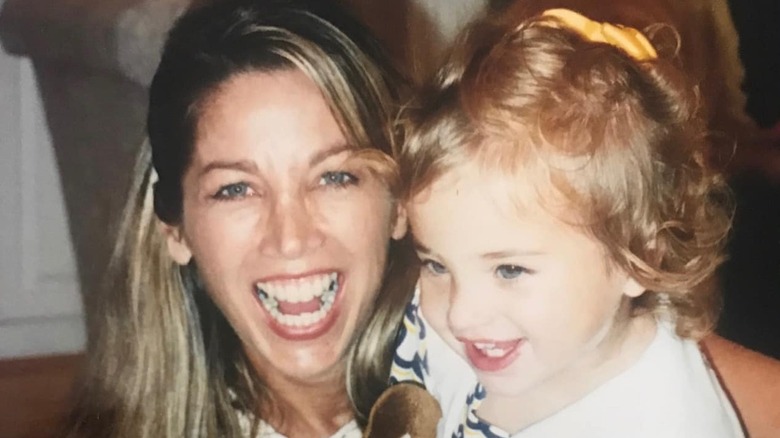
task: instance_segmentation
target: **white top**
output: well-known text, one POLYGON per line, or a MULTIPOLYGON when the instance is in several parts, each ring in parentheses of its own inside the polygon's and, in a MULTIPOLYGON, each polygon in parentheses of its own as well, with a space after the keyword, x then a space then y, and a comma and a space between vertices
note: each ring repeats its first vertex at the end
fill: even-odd
MULTIPOLYGON (((349 422, 342 427, 335 433, 328 438, 362 438, 362 433, 357 423, 354 420, 349 422)), ((260 419, 259 423, 258 432, 254 438, 287 438, 286 436, 279 433, 269 424, 260 419)), ((248 437, 251 429, 251 422, 248 416, 239 413, 239 421, 244 434, 248 437)))
MULTIPOLYGON (((745 436, 733 408, 709 365, 694 341, 678 339, 669 324, 659 323, 656 337, 634 365, 600 386, 583 398, 551 416, 511 436, 515 438, 582 437, 619 438, 629 437, 731 438, 745 436)), ((471 368, 427 325, 418 308, 419 299, 416 295, 407 310, 391 373, 394 381, 412 380, 422 383, 440 403, 444 414, 438 428, 438 437, 511 437, 508 433, 493 427, 478 418, 474 412, 485 395, 471 368)))

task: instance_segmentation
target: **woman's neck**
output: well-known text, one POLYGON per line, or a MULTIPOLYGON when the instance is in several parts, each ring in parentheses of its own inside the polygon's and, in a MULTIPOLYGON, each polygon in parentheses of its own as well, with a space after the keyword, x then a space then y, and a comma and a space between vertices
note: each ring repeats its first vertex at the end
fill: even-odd
POLYGON ((262 412, 261 418, 279 433, 289 438, 306 437, 329 437, 354 418, 353 412, 346 391, 344 374, 340 372, 335 372, 314 382, 307 382, 279 377, 263 380, 270 395, 270 406, 262 412))

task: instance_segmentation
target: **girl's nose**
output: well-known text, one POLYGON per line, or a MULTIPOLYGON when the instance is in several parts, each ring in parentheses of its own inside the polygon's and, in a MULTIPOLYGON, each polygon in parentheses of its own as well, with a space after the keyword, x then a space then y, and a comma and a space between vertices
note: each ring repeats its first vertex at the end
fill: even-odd
POLYGON ((465 288, 457 285, 453 285, 450 295, 449 309, 447 314, 448 322, 452 332, 457 336, 470 336, 474 329, 489 323, 496 316, 490 304, 489 298, 476 287, 465 288))

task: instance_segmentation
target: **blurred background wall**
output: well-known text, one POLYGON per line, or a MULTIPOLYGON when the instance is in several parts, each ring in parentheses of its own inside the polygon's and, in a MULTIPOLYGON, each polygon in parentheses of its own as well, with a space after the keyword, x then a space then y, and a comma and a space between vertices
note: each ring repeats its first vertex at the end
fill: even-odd
MULTIPOLYGON (((167 26, 192 0, 0 0, 0 39, 5 50, 0 53, 0 359, 80 352, 85 347, 90 296, 97 292, 109 257, 115 221, 123 205, 134 155, 143 140, 147 89, 167 26)), ((780 357, 780 324, 777 315, 780 302, 780 166, 776 181, 757 174, 742 175, 733 181, 739 204, 734 235, 730 247, 731 257, 721 273, 725 292, 725 310, 719 332, 750 347, 780 357)), ((399 63, 407 66, 413 78, 422 78, 438 64, 442 50, 464 24, 482 9, 507 0, 345 0, 373 29, 399 63)), ((741 55, 747 70, 748 109, 765 128, 775 125, 780 118, 780 26, 780 3, 775 0, 731 1, 732 14, 741 37, 741 55)), ((3 403, 9 403, 0 396, 0 436, 16 436, 3 429, 3 403)), ((0 393, 13 394, 14 389, 2 386, 2 370, 0 366, 0 393)))
POLYGON ((0 167, 0 358, 81 351, 85 341, 79 283, 57 164, 38 86, 30 59, 13 56, 0 51, 0 167))
POLYGON ((0 357, 47 354, 78 351, 84 348, 85 328, 89 326, 89 297, 99 291, 110 254, 116 220, 123 206, 135 153, 143 141, 146 106, 146 89, 155 68, 164 34, 172 20, 190 2, 186 0, 73 0, 5 0, 0 17, 0 35, 5 51, 0 56, 3 120, 2 147, 0 151, 2 211, 0 229, 0 357))
POLYGON ((746 71, 744 87, 747 97, 747 110, 756 122, 772 135, 768 148, 773 154, 758 156, 756 160, 765 162, 767 173, 745 172, 732 179, 731 183, 737 203, 737 210, 729 247, 729 258, 721 270, 721 277, 724 294, 724 307, 718 331, 726 337, 780 359, 780 233, 780 73, 780 2, 776 0, 733 0, 729 2, 733 19, 740 38, 740 55, 746 71))

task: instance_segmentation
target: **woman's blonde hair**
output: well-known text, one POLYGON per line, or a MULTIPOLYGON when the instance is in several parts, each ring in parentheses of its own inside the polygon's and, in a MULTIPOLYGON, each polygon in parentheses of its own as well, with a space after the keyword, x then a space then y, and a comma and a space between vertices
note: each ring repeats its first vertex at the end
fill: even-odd
POLYGON ((701 286, 721 262, 732 211, 730 195, 722 177, 705 163, 707 143, 704 122, 697 113, 698 95, 675 61, 676 39, 661 41, 668 28, 647 29, 661 56, 641 63, 613 45, 588 41, 549 18, 535 17, 518 23, 499 16, 474 25, 465 34, 434 81, 407 114, 408 140, 399 157, 405 199, 413 197, 456 166, 477 165, 485 175, 496 175, 515 183, 510 197, 521 204, 530 187, 535 200, 598 239, 610 259, 648 290, 633 302, 634 313, 659 312, 675 318, 678 334, 697 337, 713 328, 718 306, 713 289, 701 286), (561 214, 560 200, 572 214, 561 214))
MULTIPOLYGON (((92 309, 97 328, 89 334, 87 379, 77 406, 69 419, 70 436, 119 437, 243 437, 239 412, 247 413, 255 430, 259 413, 274 412, 273 398, 252 369, 231 326, 209 298, 198 277, 195 263, 182 267, 173 262, 167 251, 161 224, 178 225, 182 218, 182 178, 191 158, 198 117, 216 89, 234 75, 254 71, 272 72, 296 69, 303 72, 317 84, 349 142, 387 185, 393 196, 398 195, 398 173, 393 159, 399 139, 395 119, 404 84, 376 43, 357 22, 335 4, 324 0, 232 0, 215 2, 185 13, 172 28, 151 87, 148 122, 149 144, 142 149, 111 266, 110 281, 92 309)), ((391 242, 383 286, 366 322, 357 330, 346 359, 348 391, 358 419, 362 419, 386 385, 395 333, 405 303, 413 289, 414 275, 409 241, 391 242)))

